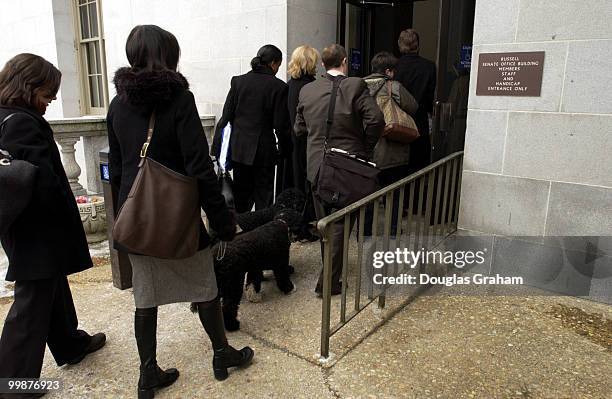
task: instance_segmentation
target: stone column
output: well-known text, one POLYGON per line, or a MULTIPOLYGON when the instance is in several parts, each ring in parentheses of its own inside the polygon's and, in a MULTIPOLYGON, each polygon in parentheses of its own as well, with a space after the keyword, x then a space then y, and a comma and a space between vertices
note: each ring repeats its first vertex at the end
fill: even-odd
POLYGON ((60 137, 56 139, 61 147, 62 159, 63 164, 69 183, 74 195, 83 195, 87 192, 79 182, 79 177, 81 173, 81 169, 76 160, 75 153, 76 152, 75 145, 81 139, 78 137, 60 137))

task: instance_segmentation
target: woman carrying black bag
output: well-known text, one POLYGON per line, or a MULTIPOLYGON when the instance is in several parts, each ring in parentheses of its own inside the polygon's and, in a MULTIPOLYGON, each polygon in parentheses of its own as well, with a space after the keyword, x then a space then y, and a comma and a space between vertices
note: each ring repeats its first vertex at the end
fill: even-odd
MULTIPOLYGON (((177 70, 180 48, 174 35, 152 24, 134 27, 127 39, 126 52, 130 67, 118 69, 114 78, 117 94, 110 104, 107 120, 110 149, 109 155, 111 180, 114 191, 118 192, 117 209, 125 202, 139 169, 141 150, 146 139, 151 114, 155 111, 155 126, 146 156, 180 174, 198 179, 200 203, 218 237, 225 242, 234 238, 236 227, 233 215, 227 208, 218 184, 193 94, 188 89, 188 82, 177 70)), ((200 319, 211 341, 214 350, 213 365, 215 378, 221 380, 227 378, 227 368, 246 365, 253 357, 253 350, 247 346, 239 351, 229 346, 226 338, 210 248, 210 238, 200 219, 200 239, 199 250, 193 257, 178 260, 157 258, 135 254, 129 255, 133 270, 133 289, 136 308, 134 329, 141 363, 138 390, 140 399, 153 397, 155 389, 171 385, 179 377, 176 368, 163 371, 157 365, 156 352, 157 306, 179 302, 196 302, 200 319)))
POLYGON ((231 163, 233 167, 233 192, 237 213, 249 212, 254 205, 256 210, 265 208, 272 204, 274 196, 275 164, 279 165, 277 180, 277 193, 288 187, 292 176, 290 170, 286 173, 281 165, 286 165, 284 159, 290 159, 292 147, 291 138, 291 129, 287 104, 288 85, 276 77, 282 61, 282 52, 276 46, 269 44, 260 48, 256 56, 251 61, 252 70, 245 74, 232 77, 230 89, 225 102, 222 115, 216 127, 211 154, 218 158, 221 152, 223 128, 230 122, 232 129, 230 140, 231 163))
MULTIPOLYGON (((51 63, 34 54, 19 54, 7 62, 0 74, 0 121, 4 121, 0 133, 0 148, 16 160, 24 161, 36 167, 31 198, 9 226, 0 226, 3 233, 0 238, 9 261, 6 279, 15 282, 14 301, 7 315, 0 340, 0 378, 40 378, 46 343, 58 365, 79 363, 87 354, 104 347, 106 336, 101 333, 91 336, 78 328, 78 320, 66 276, 93 267, 75 199, 70 188, 50 126, 43 117, 50 102, 54 100, 60 86, 61 74, 51 63)), ((1 185, 0 194, 4 199, 19 201, 14 190, 1 185)), ((0 168, 8 167, 6 161, 0 168)))

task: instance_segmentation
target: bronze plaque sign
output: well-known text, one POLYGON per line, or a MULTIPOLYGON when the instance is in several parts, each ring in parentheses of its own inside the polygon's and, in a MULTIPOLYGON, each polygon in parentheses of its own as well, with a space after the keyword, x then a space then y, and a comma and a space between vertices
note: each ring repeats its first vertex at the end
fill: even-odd
POLYGON ((542 82, 544 58, 545 52, 521 52, 499 53, 480 53, 478 61, 478 73, 476 95, 491 96, 529 96, 536 97, 540 96, 542 82))

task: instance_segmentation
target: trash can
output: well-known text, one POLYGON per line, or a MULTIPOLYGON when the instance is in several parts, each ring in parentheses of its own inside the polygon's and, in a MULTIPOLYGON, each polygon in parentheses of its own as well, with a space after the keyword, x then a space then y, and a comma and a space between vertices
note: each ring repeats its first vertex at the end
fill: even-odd
POLYGON ((110 181, 110 175, 108 163, 108 156, 109 148, 107 147, 99 152, 100 158, 100 172, 106 209, 107 233, 109 245, 113 284, 116 287, 123 290, 132 287, 132 268, 127 254, 114 249, 112 234, 114 223, 115 210, 116 204, 115 200, 118 193, 113 193, 110 181))

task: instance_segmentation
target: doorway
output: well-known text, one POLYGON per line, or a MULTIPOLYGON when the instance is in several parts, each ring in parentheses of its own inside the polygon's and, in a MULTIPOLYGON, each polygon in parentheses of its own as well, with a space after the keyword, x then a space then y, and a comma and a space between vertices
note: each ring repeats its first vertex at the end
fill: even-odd
POLYGON ((437 67, 437 82, 435 96, 434 112, 430 119, 431 161, 433 162, 453 152, 463 150, 466 124, 475 5, 476 0, 402 0, 390 1, 338 0, 337 42, 345 46, 349 59, 349 76, 366 77, 370 72, 370 60, 379 51, 389 51, 400 57, 397 42, 400 32, 411 27, 420 33, 420 48, 419 55, 435 62, 437 67))

